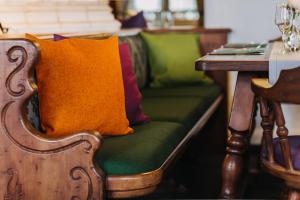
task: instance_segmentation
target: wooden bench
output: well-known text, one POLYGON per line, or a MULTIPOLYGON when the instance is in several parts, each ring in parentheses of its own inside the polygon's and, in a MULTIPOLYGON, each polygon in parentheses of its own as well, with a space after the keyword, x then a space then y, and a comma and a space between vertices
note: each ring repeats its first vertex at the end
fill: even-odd
MULTIPOLYGON (((207 109, 166 158, 161 166, 153 171, 137 174, 113 175, 107 175, 95 161, 95 152, 101 149, 106 140, 99 135, 88 133, 80 133, 64 138, 50 138, 36 130, 28 119, 26 106, 37 87, 31 78, 34 71, 33 65, 38 61, 40 53, 38 47, 28 40, 20 39, 1 39, 0 43, 1 81, 0 85, 1 98, 0 163, 1 174, 0 185, 0 196, 6 200, 27 199, 31 200, 54 199, 101 199, 105 197, 120 198, 140 196, 153 192, 161 181, 165 172, 191 138, 200 131, 221 103, 224 95, 220 95, 214 99, 207 109)), ((200 40, 202 53, 206 53, 227 42, 227 35, 230 30, 224 29, 196 29, 191 31, 201 34, 200 40)), ((226 83, 226 74, 215 73, 210 75, 225 88, 226 83)), ((157 32, 164 32, 167 30, 161 30, 157 32)))

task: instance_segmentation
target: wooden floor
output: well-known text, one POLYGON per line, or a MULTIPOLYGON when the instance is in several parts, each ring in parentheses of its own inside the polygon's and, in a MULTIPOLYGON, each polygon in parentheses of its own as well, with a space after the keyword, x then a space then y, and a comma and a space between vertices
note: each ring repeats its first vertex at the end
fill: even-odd
MULTIPOLYGON (((192 148, 186 151, 181 160, 179 160, 174 168, 170 172, 157 192, 149 196, 137 199, 147 200, 154 199, 212 199, 217 198, 221 183, 220 174, 221 169, 220 168, 222 161, 223 155, 219 154, 209 155, 202 155, 192 152, 196 149, 192 148)), ((280 180, 269 175, 262 170, 260 168, 258 160, 259 151, 259 147, 255 146, 252 146, 249 153, 249 174, 245 185, 244 198, 242 199, 279 199, 282 185, 280 180)))
MULTIPOLYGON (((219 137, 220 130, 215 130, 219 127, 214 125, 220 121, 220 115, 216 113, 197 137, 193 138, 182 156, 169 171, 163 182, 155 193, 142 198, 135 198, 138 200, 172 199, 217 199, 221 186, 221 168, 225 150, 225 139, 217 140, 215 139, 219 137)), ((249 163, 248 176, 246 176, 244 187, 244 195, 243 199, 279 199, 281 188, 281 182, 280 180, 269 175, 260 168, 259 159, 259 154, 260 150, 259 146, 251 146, 249 150, 248 157, 249 163)), ((217 112, 224 112, 221 109, 217 112)), ((225 131, 224 137, 226 137, 226 133, 225 131)))

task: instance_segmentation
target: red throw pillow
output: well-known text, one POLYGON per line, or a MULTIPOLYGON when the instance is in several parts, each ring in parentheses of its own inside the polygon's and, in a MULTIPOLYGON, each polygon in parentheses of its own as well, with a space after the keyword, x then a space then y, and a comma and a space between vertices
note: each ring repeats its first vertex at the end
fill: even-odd
POLYGON ((129 47, 127 43, 124 43, 119 45, 122 70, 124 86, 125 100, 125 104, 127 117, 130 122, 131 125, 136 124, 137 124, 149 121, 149 117, 145 116, 143 112, 141 104, 142 98, 142 96, 137 85, 136 77, 134 72, 133 70, 129 47))
MULTIPOLYGON (((141 123, 148 122, 150 119, 143 112, 141 104, 142 98, 142 96, 137 85, 136 77, 134 72, 133 69, 131 57, 131 53, 129 47, 127 43, 124 43, 119 45, 120 58, 121 62, 123 78, 124 90, 125 96, 125 100, 126 114, 131 126, 132 125, 141 124, 141 123)), ((60 35, 54 34, 54 41, 58 41, 61 40, 66 39, 68 38, 60 35)))

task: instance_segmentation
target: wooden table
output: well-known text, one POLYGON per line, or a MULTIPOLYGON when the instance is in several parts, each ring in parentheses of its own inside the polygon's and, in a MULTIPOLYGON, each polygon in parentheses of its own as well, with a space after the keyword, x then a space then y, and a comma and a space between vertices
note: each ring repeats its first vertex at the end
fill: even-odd
POLYGON ((244 163, 243 155, 247 149, 251 135, 253 122, 253 115, 255 108, 255 97, 251 89, 251 79, 260 76, 266 76, 269 69, 269 56, 273 45, 269 44, 264 55, 207 55, 201 58, 196 61, 196 70, 207 71, 237 71, 238 75, 236 84, 228 127, 231 133, 229 139, 228 137, 226 155, 223 162, 222 175, 222 183, 221 198, 236 198, 240 197, 239 185, 241 180, 241 176, 243 175, 244 163))

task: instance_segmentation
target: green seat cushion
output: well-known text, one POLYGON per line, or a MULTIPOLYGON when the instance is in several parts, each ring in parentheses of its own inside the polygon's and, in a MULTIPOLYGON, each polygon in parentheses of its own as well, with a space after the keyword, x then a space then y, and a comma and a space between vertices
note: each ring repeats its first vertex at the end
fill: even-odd
POLYGON ((103 145, 94 157, 95 161, 99 164, 106 174, 111 175, 126 175, 143 173, 152 171, 159 168, 179 143, 183 137, 187 134, 187 130, 180 124, 172 122, 160 122, 152 121, 149 123, 134 127, 135 132, 130 135, 105 138, 103 145))
POLYGON ((183 87, 168 89, 151 89, 154 90, 158 90, 158 92, 147 90, 144 94, 148 93, 144 97, 142 105, 145 113, 153 120, 158 121, 166 121, 177 122, 182 124, 188 129, 192 128, 199 119, 211 105, 216 98, 220 95, 220 89, 212 84, 211 87, 203 88, 199 86, 193 88, 191 87, 183 87))
POLYGON ((215 97, 222 92, 219 86, 215 84, 207 83, 203 83, 201 84, 195 84, 191 85, 177 86, 166 88, 146 88, 142 90, 142 93, 143 97, 183 97, 181 96, 188 97, 205 97, 205 96, 214 98, 215 97))
POLYGON ((170 33, 154 33, 140 33, 145 41, 147 47, 148 53, 149 62, 151 70, 151 76, 153 80, 151 84, 152 87, 161 87, 192 83, 204 81, 210 81, 209 77, 206 77, 204 73, 195 70, 195 60, 201 57, 199 47, 199 34, 195 33, 179 33, 174 32, 170 33))

